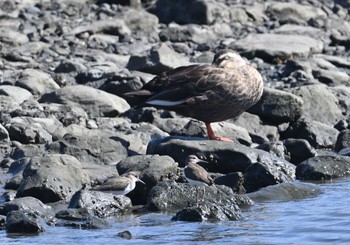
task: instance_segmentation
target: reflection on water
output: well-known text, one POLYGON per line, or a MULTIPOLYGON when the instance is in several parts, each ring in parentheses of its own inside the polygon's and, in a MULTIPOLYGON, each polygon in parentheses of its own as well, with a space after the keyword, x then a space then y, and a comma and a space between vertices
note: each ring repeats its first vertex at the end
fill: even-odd
POLYGON ((350 244, 350 239, 350 177, 337 182, 319 185, 323 189, 319 195, 293 201, 265 201, 258 203, 245 212, 245 220, 239 221, 208 223, 170 222, 171 215, 160 214, 133 215, 109 221, 114 224, 112 228, 97 230, 82 230, 63 227, 49 227, 47 231, 40 235, 28 237, 8 237, 4 231, 0 231, 0 244, 69 244, 141 244, 190 244, 213 244, 226 243, 249 244, 350 244), (125 240, 117 236, 118 232, 129 230, 133 239, 125 240))

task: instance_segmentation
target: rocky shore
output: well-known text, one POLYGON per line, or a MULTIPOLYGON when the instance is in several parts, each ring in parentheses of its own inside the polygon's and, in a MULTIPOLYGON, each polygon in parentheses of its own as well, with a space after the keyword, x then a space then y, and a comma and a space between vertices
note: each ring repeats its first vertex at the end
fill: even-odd
POLYGON ((47 226, 67 226, 91 229, 111 226, 106 218, 132 212, 167 212, 173 214, 173 220, 200 221, 244 220, 242 209, 272 195, 283 195, 287 198, 298 198, 317 193, 317 186, 299 181, 324 181, 345 176, 350 170, 350 58, 350 16, 350 1, 342 0, 329 1, 301 0, 297 1, 207 0, 186 1, 172 0, 139 1, 95 0, 56 1, 44 0, 29 0, 15 1, 5 0, 0 2, 0 181, 0 227, 10 233, 33 233, 44 232, 47 226), (261 100, 237 119, 213 124, 213 129, 219 134, 234 139, 234 143, 207 140, 204 123, 190 118, 182 117, 173 112, 151 108, 132 108, 132 101, 123 94, 137 89, 162 72, 180 66, 198 63, 210 63, 216 51, 225 48, 236 50, 263 75, 265 87, 261 100), (191 153, 209 162, 205 167, 215 181, 215 187, 198 187, 189 185, 182 174, 186 159, 191 153), (125 196, 90 190, 112 176, 121 175, 129 171, 140 171, 140 178, 144 183, 137 183, 136 188, 125 196), (199 199, 198 193, 206 193, 199 199))

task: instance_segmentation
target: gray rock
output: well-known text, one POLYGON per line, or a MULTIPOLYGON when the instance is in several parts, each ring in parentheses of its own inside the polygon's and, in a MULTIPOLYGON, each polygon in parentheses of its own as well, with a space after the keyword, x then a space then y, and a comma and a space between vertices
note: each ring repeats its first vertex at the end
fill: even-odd
POLYGON ((336 0, 334 1, 336 5, 337 4, 338 4, 345 8, 350 8, 350 1, 348 0, 336 0))
POLYGON ((304 180, 329 180, 334 179, 348 175, 350 168, 350 157, 337 155, 336 156, 328 155, 324 155, 322 156, 317 156, 309 159, 303 162, 297 166, 296 171, 296 175, 297 179, 304 180))
POLYGON ((33 69, 25 69, 21 74, 18 80, 15 85, 23 88, 29 91, 34 95, 39 95, 56 90, 60 88, 58 84, 54 81, 50 75, 42 71, 33 69))
POLYGON ((346 129, 346 130, 341 131, 338 135, 335 145, 334 149, 338 152, 344 148, 346 148, 350 147, 350 129, 346 129))
POLYGON ((98 191, 94 191, 80 190, 74 194, 70 201, 68 208, 85 208, 92 211, 94 215, 101 218, 118 215, 126 212, 131 209, 131 200, 127 197, 119 195, 117 196, 110 193, 105 193, 98 191))
POLYGON ((230 47, 241 52, 243 52, 252 57, 259 57, 267 61, 271 61, 276 58, 278 58, 282 60, 286 60, 290 58, 301 57, 307 57, 311 54, 316 53, 321 53, 324 46, 322 41, 306 36, 297 35, 277 34, 273 34, 269 33, 267 34, 250 34, 247 36, 238 40, 234 43, 230 45, 230 47))
POLYGON ((211 201, 215 200, 217 205, 236 205, 240 207, 243 206, 248 206, 252 204, 251 200, 247 196, 234 194, 230 188, 222 186, 213 187, 197 186, 193 186, 186 183, 166 182, 161 182, 154 187, 153 187, 149 196, 147 207, 148 211, 166 211, 177 210, 182 209, 188 207, 189 203, 199 203, 199 196, 203 196, 204 201, 208 200, 211 201))
POLYGON ((46 220, 48 220, 54 217, 55 215, 51 207, 51 206, 43 204, 41 201, 33 197, 23 197, 21 198, 17 198, 11 201, 0 204, 0 214, 5 215, 6 215, 10 212, 16 210, 23 210, 21 211, 28 210, 32 212, 32 213, 37 215, 45 219, 46 220))
POLYGON ((20 104, 26 100, 27 100, 33 97, 33 95, 27 90, 19 87, 8 85, 1 85, 0 88, 0 95, 4 95, 10 97, 15 103, 20 104))
POLYGON ((8 51, 5 55, 6 58, 12 61, 23 62, 27 62, 32 64, 31 66, 36 63, 36 56, 39 54, 44 50, 50 46, 49 44, 39 41, 34 41, 36 42, 29 42, 24 44, 20 46, 14 47, 8 50, 8 51))
POLYGON ((270 123, 275 124, 279 124, 285 122, 296 121, 302 116, 303 112, 303 101, 300 97, 296 96, 291 93, 270 88, 264 88, 264 92, 261 99, 253 106, 249 108, 248 112, 259 115, 260 118, 270 123))
POLYGON ((129 109, 130 107, 125 100, 119 97, 105 92, 100 90, 85 86, 79 85, 74 86, 68 86, 47 94, 44 94, 39 100, 40 103, 56 103, 73 106, 79 106, 85 109, 91 118, 92 117, 108 116, 111 117, 116 116, 125 111, 129 109))
POLYGON ((304 102, 304 111, 303 116, 309 120, 314 120, 333 126, 339 119, 343 118, 342 112, 338 105, 338 99, 333 94, 330 88, 324 85, 310 85, 304 86, 298 88, 292 89, 292 93, 302 98, 304 102), (318 98, 324 98, 321 100, 318 98))
POLYGON ((25 234, 34 233, 34 234, 39 233, 45 231, 47 226, 45 222, 41 217, 29 210, 16 210, 8 213, 6 220, 6 229, 7 233, 27 233, 25 234))
POLYGON ((234 122, 236 125, 245 128, 249 133, 250 137, 251 137, 253 142, 258 143, 263 143, 269 141, 276 141, 279 139, 279 135, 278 130, 276 126, 266 125, 262 124, 260 119, 259 116, 245 112, 239 116, 234 122))
POLYGON ((4 43, 8 43, 14 46, 24 44, 28 42, 29 42, 28 36, 24 34, 15 30, 13 30, 9 28, 0 28, 0 41, 4 43))
POLYGON ((221 122, 219 123, 215 123, 211 124, 212 128, 217 135, 224 136, 230 139, 232 139, 241 143, 248 146, 252 144, 252 139, 249 134, 247 130, 243 127, 241 127, 229 122, 221 122))
POLYGON ((312 157, 316 155, 316 151, 315 150, 306 139, 297 139, 289 138, 282 141, 289 155, 289 161, 294 164, 296 165, 307 159, 312 157))
POLYGON ((32 196, 37 198, 45 203, 58 201, 62 200, 66 201, 70 199, 72 195, 84 185, 89 182, 89 178, 82 168, 80 162, 72 156, 60 154, 52 154, 44 156, 32 158, 28 165, 26 167, 23 172, 23 179, 17 193, 17 197, 32 196))
POLYGON ((115 35, 130 35, 131 31, 125 23, 124 20, 118 19, 113 19, 108 20, 101 20, 95 21, 91 23, 87 23, 87 25, 81 25, 73 29, 69 34, 71 35, 75 35, 88 32, 89 33, 105 33, 115 35))
POLYGON ((218 38, 224 38, 228 36, 232 36, 232 31, 229 25, 224 23, 216 24, 208 26, 198 25, 194 24, 184 25, 179 25, 174 23, 170 23, 168 28, 162 30, 159 34, 162 41, 170 41, 174 43, 178 43, 191 42, 198 44, 203 44, 208 45, 216 42, 218 38))
POLYGON ((170 135, 185 136, 196 137, 206 137, 206 133, 203 127, 203 123, 189 118, 155 118, 152 122, 152 124, 161 130, 169 134, 170 135))
POLYGON ((42 118, 20 117, 16 117, 11 119, 10 123, 6 125, 11 140, 16 140, 20 142, 25 144, 32 143, 38 143, 42 144, 47 143, 52 143, 52 134, 57 130, 63 126, 57 119, 53 118, 42 118))
POLYGON ((0 141, 4 142, 8 142, 10 141, 9 134, 5 127, 0 124, 0 141))
POLYGON ((136 70, 149 73, 155 74, 159 74, 165 71, 181 66, 185 66, 190 64, 187 58, 177 53, 164 44, 159 45, 155 46, 150 50, 148 54, 144 55, 137 55, 131 56, 127 66, 128 70, 136 70))
POLYGON ((149 36, 153 33, 155 33, 158 31, 158 27, 159 23, 158 19, 156 16, 141 8, 140 9, 126 8, 123 12, 123 18, 125 23, 134 35, 139 36, 149 36))
POLYGON ((266 142, 257 146, 256 148, 259 149, 263 150, 282 159, 286 159, 285 153, 286 155, 286 149, 283 143, 284 142, 278 141, 269 141, 271 142, 266 142))
POLYGON ((295 24, 285 24, 273 30, 274 33, 279 34, 289 34, 306 35, 316 39, 321 38, 325 41, 330 42, 329 37, 329 36, 326 32, 321 29, 314 27, 310 26, 306 26, 295 24))
POLYGON ((80 208, 70 208, 58 211, 55 215, 56 218, 67 220, 82 221, 91 217, 94 216, 92 210, 91 210, 84 207, 80 208))
POLYGON ((219 176, 214 179, 214 183, 217 185, 224 185, 231 188, 232 189, 234 193, 242 194, 246 192, 246 191, 243 185, 244 181, 244 177, 242 173, 240 172, 234 172, 228 174, 219 176))
MULTIPOLYGON (((337 99, 338 105, 341 112, 344 116, 344 120, 348 118, 350 114, 349 110, 350 106, 350 88, 342 85, 342 86, 331 87, 329 88, 330 90, 337 99)), ((339 122, 339 117, 338 120, 339 122)))
POLYGON ((267 9, 267 13, 271 14, 281 22, 284 23, 295 23, 299 24, 304 25, 311 19, 322 18, 327 19, 327 14, 320 8, 308 5, 295 3, 296 2, 278 2, 276 3, 270 3, 267 9))
POLYGON ((302 119, 290 125, 283 133, 281 131, 281 137, 285 139, 288 138, 306 139, 313 147, 318 148, 332 148, 336 141, 339 131, 332 127, 317 121, 310 121, 302 119))
MULTIPOLYGON (((123 142, 118 141, 111 139, 112 133, 107 131, 105 132, 99 130, 89 129, 84 128, 80 131, 74 131, 71 133, 65 133, 63 137, 53 142, 48 146, 48 150, 52 153, 61 153, 71 155, 77 158, 80 162, 85 163, 92 163, 100 165, 115 165, 121 160, 128 156, 127 146, 123 145, 123 142)), ((66 130, 63 130, 64 133, 66 130)))
POLYGON ((314 197, 322 193, 322 190, 317 184, 299 182, 295 181, 290 183, 282 183, 277 185, 269 186, 263 188, 255 192, 247 194, 255 202, 264 202, 273 200, 286 201, 293 201, 302 199, 307 198, 314 197))

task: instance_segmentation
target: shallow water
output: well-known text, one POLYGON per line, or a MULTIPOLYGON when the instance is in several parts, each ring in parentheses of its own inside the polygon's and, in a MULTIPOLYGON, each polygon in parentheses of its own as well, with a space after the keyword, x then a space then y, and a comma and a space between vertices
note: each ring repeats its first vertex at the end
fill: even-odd
POLYGON ((83 230, 61 227, 49 227, 47 231, 37 236, 9 237, 5 231, 0 231, 0 244, 107 244, 154 244, 217 244, 221 243, 242 244, 339 244, 350 244, 350 177, 333 183, 321 184, 322 193, 316 196, 294 201, 268 201, 257 203, 244 213, 245 219, 241 221, 210 223, 171 222, 171 215, 161 214, 149 214, 138 216, 128 216, 121 219, 109 220, 113 224, 112 228, 97 230, 83 230), (131 231, 132 239, 126 240, 115 235, 124 230, 131 231))

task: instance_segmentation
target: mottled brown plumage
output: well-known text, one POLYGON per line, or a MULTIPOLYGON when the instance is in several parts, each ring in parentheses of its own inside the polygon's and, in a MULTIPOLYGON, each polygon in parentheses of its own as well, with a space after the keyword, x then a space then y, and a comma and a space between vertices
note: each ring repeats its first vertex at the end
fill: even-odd
POLYGON ((207 162, 206 161, 199 159, 197 156, 193 155, 189 155, 186 161, 186 165, 184 169, 184 174, 186 179, 191 185, 204 186, 209 186, 214 185, 214 181, 210 176, 206 170, 201 166, 197 163, 203 162, 207 162))
POLYGON ((205 122, 208 131, 209 139, 228 140, 224 138, 216 137, 211 128, 210 123, 223 121, 232 118, 236 118, 244 111, 256 103, 261 97, 263 90, 263 82, 260 73, 254 68, 246 64, 239 54, 231 50, 222 50, 215 55, 212 65, 194 65, 177 68, 163 73, 153 79, 139 90, 126 94, 143 98, 144 105, 151 105, 155 107, 174 111, 184 116, 191 117, 205 122))

